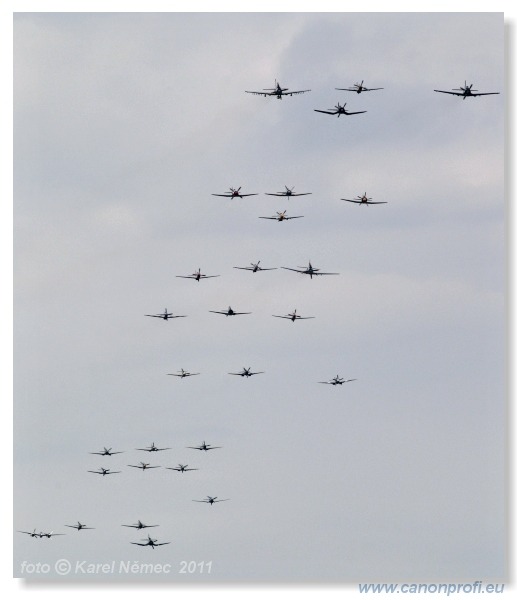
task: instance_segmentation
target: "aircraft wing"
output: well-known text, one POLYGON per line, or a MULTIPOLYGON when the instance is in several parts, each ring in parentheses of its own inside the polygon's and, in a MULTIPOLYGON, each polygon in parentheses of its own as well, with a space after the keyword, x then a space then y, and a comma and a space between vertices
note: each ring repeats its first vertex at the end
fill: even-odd
POLYGON ((208 311, 212 313, 219 314, 228 315, 228 312, 226 311, 216 311, 210 310, 208 311))
POLYGON ((218 194, 212 193, 211 195, 222 197, 232 198, 234 196, 231 194, 218 194))
POLYGON ((309 89, 308 90, 304 90, 288 92, 283 94, 283 95, 287 95, 292 96, 294 94, 301 94, 312 90, 309 89))
POLYGON ((324 113, 326 114, 333 115, 337 114, 338 111, 328 111, 316 109, 313 110, 316 112, 324 113))
MULTIPOLYGON (((304 319, 302 320, 308 319, 312 319, 316 317, 306 317, 296 316, 295 320, 304 319)), ((288 316, 287 318, 289 318, 288 316)))
POLYGON ((382 204, 387 203, 387 201, 368 201, 367 204, 382 204))
POLYGON ((240 194, 239 192, 239 196, 242 197, 246 197, 250 196, 259 195, 256 193, 244 194, 240 194))
POLYGON ((469 95, 474 96, 478 96, 491 95, 495 95, 500 93, 498 92, 494 92, 492 93, 472 93, 469 95))
POLYGON ((165 542, 167 543, 154 543, 154 546, 158 546, 170 544, 170 542, 165 542))
MULTIPOLYGON (((259 218, 273 220, 279 220, 278 217, 267 217, 259 216, 259 218)), ((285 220, 285 217, 284 218, 285 220)))
POLYGON ((457 92, 440 90, 433 90, 436 92, 449 94, 459 96, 463 96, 465 95, 461 92, 457 92))
POLYGON ((315 276, 326 275, 339 275, 339 273, 331 272, 314 272, 311 274, 315 276))
POLYGON ((240 315, 253 314, 250 312, 233 312, 232 315, 230 315, 228 316, 240 315))
POLYGON ((348 199, 341 199, 341 200, 360 204, 364 202, 360 200, 348 199))
POLYGON ((260 95, 266 97, 269 95, 272 95, 272 93, 253 91, 245 91, 245 93, 249 93, 257 95, 260 95))
POLYGON ((165 315, 143 315, 145 316, 158 318, 162 318, 163 320, 164 316, 165 315))
POLYGON ((327 381, 325 382, 317 382, 321 384, 325 384, 336 385, 332 382, 327 381))
POLYGON ((132 544, 136 545, 145 546, 150 545, 147 543, 143 543, 133 542, 129 542, 132 544))
POLYGON ((299 218, 304 218, 304 216, 292 216, 290 217, 286 216, 282 219, 285 220, 287 220, 299 218))
POLYGON ((283 269, 290 270, 295 272, 304 274, 306 271, 304 268, 303 270, 291 268, 285 267, 280 267, 283 269))
POLYGON ((355 112, 346 111, 345 113, 346 115, 350 115, 359 114, 367 112, 368 111, 353 111, 355 112))
POLYGON ((274 317, 287 319, 291 319, 292 317, 287 316, 275 315, 271 315, 274 317))

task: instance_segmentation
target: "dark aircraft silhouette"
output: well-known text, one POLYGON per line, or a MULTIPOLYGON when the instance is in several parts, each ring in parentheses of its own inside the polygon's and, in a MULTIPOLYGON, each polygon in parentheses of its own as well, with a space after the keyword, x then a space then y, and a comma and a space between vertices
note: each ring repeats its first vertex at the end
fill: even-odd
POLYGON ((241 376, 244 377, 249 377, 256 374, 261 374, 265 372, 251 372, 251 367, 245 368, 244 366, 242 371, 238 373, 228 373, 228 374, 241 376))
POLYGON ((149 536, 151 535, 148 535, 148 537, 145 543, 131 542, 131 544, 133 544, 141 546, 150 546, 154 551, 154 548, 158 546, 170 544, 170 542, 161 543, 157 543, 157 539, 154 539, 149 536))
POLYGON ((96 528, 89 527, 85 526, 87 525, 81 524, 78 520, 77 525, 64 525, 68 527, 77 529, 77 531, 79 531, 83 529, 94 529, 96 528))
POLYGON ((338 117, 343 114, 348 115, 360 114, 368 111, 348 111, 345 109, 346 103, 342 106, 338 103, 334 109, 329 109, 325 111, 325 110, 314 109, 314 111, 331 115, 338 115, 338 117))
POLYGON ((219 277, 220 275, 211 276, 203 274, 202 275, 201 271, 199 267, 198 271, 188 276, 177 276, 175 277, 182 278, 186 278, 193 279, 199 282, 202 279, 219 277))
POLYGON ((170 449, 172 449, 168 447, 166 448, 159 448, 155 446, 154 442, 153 442, 150 447, 142 448, 138 448, 135 450, 140 450, 144 451, 153 452, 161 451, 170 449))
POLYGON ((283 186, 287 189, 286 190, 285 192, 273 193, 266 193, 264 194, 272 196, 291 197, 309 195, 313 194, 311 193, 293 193, 294 187, 290 188, 286 187, 288 186, 283 186))
POLYGON ((166 375, 179 377, 181 378, 184 378, 197 375, 201 374, 199 373, 191 373, 186 371, 182 368, 179 373, 175 374, 168 374, 166 375))
POLYGON ((318 382, 318 383, 334 385, 341 385, 348 382, 354 381, 357 379, 348 379, 346 380, 342 378, 338 375, 335 376, 337 377, 335 377, 329 381, 322 382, 318 382))
POLYGON ((207 496, 207 498, 202 500, 194 500, 192 501, 198 502, 209 503, 207 504, 213 505, 213 503, 225 501, 227 501, 230 499, 217 499, 217 497, 213 497, 207 496))
POLYGON ((460 88, 453 88, 454 91, 434 90, 436 92, 449 94, 461 97, 464 99, 468 97, 474 97, 488 95, 496 95, 500 92, 480 93, 472 93, 478 91, 472 89, 473 84, 467 85, 465 80, 464 87, 460 86, 460 88))
POLYGON ((150 463, 140 462, 140 465, 129 465, 127 466, 141 469, 144 471, 148 469, 156 468, 160 468, 160 466, 151 466, 150 463))
POLYGON ((271 315, 274 317, 288 319, 292 321, 293 323, 295 320, 302 319, 312 319, 316 317, 303 317, 298 315, 296 310, 295 308, 294 312, 283 316, 279 315, 271 315))
POLYGON ((218 314, 222 314, 226 316, 231 316, 247 314, 252 314, 249 312, 236 312, 229 306, 227 311, 216 311, 210 310, 209 312, 215 313, 218 314))
POLYGON ((30 532, 18 530, 18 532, 20 532, 28 535, 33 538, 41 538, 41 534, 40 533, 36 533, 36 529, 34 529, 33 532, 30 532))
POLYGON ((188 468, 187 469, 188 465, 185 465, 179 464, 178 467, 172 467, 174 468, 165 467, 170 470, 174 470, 180 472, 185 472, 195 470, 200 470, 196 468, 188 468))
POLYGON ((260 262, 259 260, 257 263, 251 263, 251 267, 235 267, 233 268, 244 270, 248 270, 253 272, 254 273, 259 271, 268 270, 275 270, 278 268, 264 268, 259 266, 260 262))
POLYGON ((358 196, 354 199, 341 199, 341 200, 358 204, 370 205, 371 204, 381 204, 388 203, 385 201, 380 201, 372 202, 371 199, 366 196, 366 191, 362 196, 358 196))
POLYGON ((160 318, 166 320, 174 318, 186 317, 186 315, 173 315, 173 313, 169 313, 166 308, 163 314, 158 314, 144 315, 144 316, 160 318))
POLYGON ((281 268, 303 274, 308 274, 312 280, 312 276, 325 275, 339 275, 339 273, 327 272, 320 272, 320 270, 312 267, 310 260, 307 268, 301 267, 297 269, 285 267, 281 267, 281 268))
POLYGON ((259 195, 256 193, 246 194, 242 194, 241 195, 240 190, 242 186, 238 187, 240 188, 235 189, 231 187, 230 188, 230 192, 228 193, 222 194, 218 194, 212 193, 212 195, 221 197, 232 198, 230 199, 237 198, 242 198, 250 196, 259 195))
POLYGON ((112 448, 108 448, 104 447, 102 452, 90 452, 90 454, 94 454, 104 456, 110 456, 116 454, 122 453, 125 451, 118 451, 114 452, 113 453, 112 448))
POLYGON ((196 449, 204 451, 209 451, 209 450, 221 448, 222 447, 216 447, 209 444, 206 444, 204 440, 201 445, 196 447, 188 447, 186 448, 196 449))
POLYGON ((109 468, 107 469, 101 467, 98 471, 93 471, 89 470, 88 472, 99 474, 104 476, 107 475, 113 474, 120 473, 120 471, 111 471, 109 468))
POLYGON ((295 94, 301 94, 312 90, 309 89, 305 90, 293 91, 289 91, 288 92, 289 88, 282 88, 279 83, 275 80, 275 88, 264 88, 263 91, 247 91, 245 92, 266 97, 269 96, 275 96, 279 99, 282 99, 283 96, 291 96, 295 94))
POLYGON ((137 524, 131 525, 125 525, 123 524, 122 526, 134 528, 139 529, 139 530, 145 528, 156 527, 160 525, 146 525, 144 524, 139 520, 138 519, 137 524))
POLYGON ((302 216, 294 216, 290 217, 286 215, 286 211, 285 209, 282 213, 277 211, 276 215, 278 216, 266 217, 261 216, 258 218, 265 219, 276 220, 280 222, 281 221, 286 221, 291 219, 302 218, 304 217, 302 216))
POLYGON ((363 87, 364 79, 360 84, 356 83, 350 88, 334 88, 337 90, 346 91, 350 91, 358 93, 358 94, 365 91, 372 91, 384 89, 385 88, 368 88, 364 86, 363 87))

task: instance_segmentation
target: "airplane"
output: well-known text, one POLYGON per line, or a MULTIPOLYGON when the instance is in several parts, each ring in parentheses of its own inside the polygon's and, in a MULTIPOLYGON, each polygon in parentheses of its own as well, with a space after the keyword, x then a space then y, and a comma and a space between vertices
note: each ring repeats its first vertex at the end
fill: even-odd
POLYGON ((382 204, 387 203, 386 201, 382 201, 372 202, 371 199, 366 196, 366 192, 361 196, 357 196, 357 198, 353 199, 341 199, 341 200, 359 204, 363 204, 367 205, 374 204, 382 204))
POLYGON ((360 84, 356 83, 350 88, 335 88, 336 90, 345 91, 350 91, 355 92, 359 94, 364 91, 372 91, 384 89, 385 88, 368 88, 364 86, 363 87, 364 79, 360 84))
POLYGON ((214 311, 210 310, 209 312, 215 313, 218 314, 222 314, 226 316, 231 316, 247 314, 252 314, 249 312, 236 312, 229 306, 227 311, 214 311))
POLYGON ((166 468, 170 470, 174 470, 179 472, 183 472, 195 470, 200 470, 196 468, 188 468, 187 469, 188 465, 185 465, 179 464, 178 467, 171 468, 167 467, 166 468))
POLYGON ((90 452, 90 454, 94 454, 104 456, 110 456, 116 454, 122 453, 125 451, 119 451, 113 452, 111 447, 109 448, 104 447, 102 452, 90 452))
POLYGON ((285 192, 273 193, 266 193, 264 194, 272 196, 290 197, 299 196, 310 195, 313 193, 294 193, 293 190, 294 190, 294 186, 291 188, 286 187, 288 186, 283 186, 287 189, 286 190, 285 192))
POLYGON ((150 537, 150 535, 149 534, 146 543, 131 542, 131 544, 133 544, 143 546, 150 546, 154 551, 154 548, 158 546, 170 544, 170 542, 161 543, 157 543, 157 539, 154 539, 150 537))
POLYGON ((30 532, 18 530, 18 532, 20 532, 28 535, 33 538, 41 538, 41 534, 37 533, 36 534, 36 529, 34 529, 33 532, 30 532))
POLYGON ((188 448, 202 450, 206 451, 214 449, 220 448, 222 447, 215 447, 209 444, 206 444, 204 440, 201 445, 197 447, 186 447, 188 448))
POLYGON ((284 316, 278 315, 271 315, 274 317, 289 319, 293 322, 295 322, 295 320, 302 319, 312 319, 316 317, 302 317, 298 315, 296 310, 295 308, 294 312, 284 316))
POLYGON ((198 271, 188 276, 177 276, 175 277, 182 278, 187 278, 194 279, 199 282, 202 279, 218 277, 221 275, 209 276, 201 273, 201 271, 199 267, 198 271))
POLYGON ((259 271, 268 270, 275 270, 278 268, 264 268, 259 266, 260 262, 259 260, 257 263, 249 263, 252 265, 249 267, 235 267, 233 268, 244 270, 248 270, 253 272, 254 273, 259 271))
POLYGON ((228 373, 228 374, 241 376, 243 377, 247 377, 247 378, 253 375, 258 374, 265 373, 263 372, 251 372, 251 367, 245 368, 244 366, 242 371, 238 373, 228 373))
POLYGON ((159 448, 155 446, 154 442, 153 442, 150 447, 142 448, 137 448, 137 450, 139 450, 151 452, 161 451, 170 449, 172 449, 168 447, 166 448, 159 448))
POLYGON ((101 467, 100 470, 96 471, 93 471, 89 470, 88 472, 99 474, 104 476, 107 475, 111 474, 120 473, 120 471, 116 472, 117 471, 111 471, 109 468, 107 469, 101 467))
POLYGON ((277 210, 277 216, 267 217, 260 216, 259 218, 266 219, 276 220, 280 222, 281 221, 286 221, 291 219, 302 218, 304 217, 302 216, 294 216, 290 217, 286 216, 286 210, 282 211, 284 212, 278 212, 277 210))
POLYGON ((145 528, 156 527, 160 525, 147 525, 143 524, 139 519, 136 524, 131 525, 127 525, 123 524, 122 526, 134 528, 139 529, 139 530, 145 528))
POLYGON ((247 93, 264 96, 264 97, 271 96, 275 96, 279 99, 282 99, 283 96, 291 96, 294 94, 301 94, 312 90, 309 89, 305 90, 293 91, 289 92, 288 89, 290 88, 282 88, 279 83, 275 79, 275 88, 264 88, 263 91, 244 91, 247 93))
POLYGON ((41 538, 45 537, 50 539, 51 537, 65 535, 67 534, 58 533, 54 533, 52 532, 46 533, 40 532, 39 535, 40 539, 41 538))
POLYGON ((337 377, 335 377, 329 381, 319 382, 317 383, 336 385, 341 385, 348 382, 354 381, 357 379, 348 379, 346 380, 342 378, 338 375, 335 376, 337 377))
POLYGON ((160 318, 166 320, 174 318, 186 317, 186 315, 173 315, 173 313, 169 313, 166 308, 165 309, 164 313, 160 314, 158 314, 144 315, 144 316, 160 318))
POLYGON ((168 374, 166 375, 181 377, 179 378, 183 378, 191 376, 199 375, 201 373, 191 373, 186 371, 182 368, 178 374, 168 374))
POLYGON ((147 469, 158 468, 160 468, 160 466, 150 466, 150 463, 148 463, 140 462, 140 465, 128 465, 128 466, 141 469, 144 471, 147 469))
POLYGON ((218 194, 212 193, 212 195, 221 197, 225 197, 233 199, 234 198, 242 198, 250 196, 259 195, 256 193, 246 194, 242 194, 241 195, 240 190, 242 186, 238 187, 240 188, 235 189, 231 187, 229 188, 231 192, 223 194, 218 194))
POLYGON ((368 111, 357 111, 353 112, 345 110, 346 103, 344 103, 342 107, 338 102, 334 109, 329 109, 326 111, 324 110, 314 109, 314 111, 327 114, 334 115, 338 114, 338 118, 341 114, 347 115, 350 115, 359 114, 367 112, 368 111))
POLYGON ((217 497, 213 497, 207 496, 207 499, 199 500, 194 500, 192 501, 199 502, 207 503, 211 505, 212 505, 216 502, 220 502, 230 500, 228 499, 217 499, 217 497))
POLYGON ((308 268, 300 267, 297 269, 285 267, 280 267, 285 269, 304 274, 308 274, 312 280, 312 276, 323 275, 339 275, 339 273, 319 272, 321 270, 313 268, 310 261, 309 262, 308 268))
POLYGON ((460 86, 460 88, 453 88, 454 91, 434 90, 436 92, 449 94, 462 97, 464 101, 465 97, 474 97, 488 95, 496 95, 500 92, 480 93, 472 93, 478 91, 472 89, 473 84, 467 85, 465 80, 464 87, 460 86))
POLYGON ((83 529, 94 529, 96 528, 89 527, 85 526, 87 525, 81 524, 78 520, 77 525, 64 525, 68 527, 77 529, 77 531, 79 531, 83 529))

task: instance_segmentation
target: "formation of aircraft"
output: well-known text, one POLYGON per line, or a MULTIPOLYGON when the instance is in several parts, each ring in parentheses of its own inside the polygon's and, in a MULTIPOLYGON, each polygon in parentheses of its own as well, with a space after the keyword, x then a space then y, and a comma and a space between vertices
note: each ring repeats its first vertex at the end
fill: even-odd
POLYGON ((186 317, 186 315, 173 315, 173 313, 169 313, 166 308, 165 309, 164 313, 156 314, 149 314, 144 316, 159 318, 166 320, 174 318, 186 317))
POLYGON ((138 465, 127 465, 130 467, 138 468, 144 471, 148 469, 156 468, 160 468, 160 466, 151 466, 150 463, 140 462, 140 464, 138 465))
POLYGON ((164 448, 159 448, 155 446, 154 442, 153 442, 150 447, 142 448, 136 448, 136 450, 140 450, 150 452, 154 452, 167 450, 171 449, 170 447, 164 448))
POLYGON ((228 310, 224 311, 216 311, 210 310, 209 312, 218 314, 222 314, 226 316, 233 316, 247 314, 251 314, 251 312, 237 312, 232 309, 229 305, 228 310))
POLYGON ((265 372, 252 372, 251 367, 245 368, 244 366, 242 371, 237 373, 229 373, 227 374, 234 375, 245 377, 249 377, 256 374, 261 374, 265 372))
POLYGON ((92 527, 87 527, 86 525, 82 524, 78 521, 76 525, 64 525, 68 527, 77 529, 77 531, 79 531, 85 529, 96 529, 92 527))
POLYGON ((348 88, 334 88, 337 90, 344 91, 348 91, 355 92, 359 94, 363 92, 370 91, 380 90, 385 88, 368 88, 365 86, 363 86, 364 80, 359 83, 361 84, 355 83, 352 87, 348 88))
POLYGON ((287 189, 283 192, 273 193, 266 193, 266 195, 282 197, 287 197, 287 198, 291 197, 300 196, 310 195, 313 193, 297 193, 293 192, 294 188, 294 186, 291 188, 286 187, 288 186, 283 186, 287 189))
POLYGON ((319 382, 318 383, 334 385, 341 385, 348 382, 354 381, 357 379, 346 379, 346 380, 342 378, 338 375, 329 381, 319 382))
POLYGON ((119 473, 122 471, 111 471, 108 467, 107 469, 101 467, 99 470, 95 471, 89 470, 88 472, 99 474, 103 476, 113 474, 119 473))
POLYGON ((308 274, 312 280, 312 276, 331 275, 339 275, 339 273, 329 272, 321 272, 319 268, 314 268, 309 260, 309 267, 299 267, 298 269, 286 267, 281 267, 281 268, 303 274, 308 274))
POLYGON ((166 375, 174 376, 182 378, 184 378, 197 375, 201 374, 199 373, 191 373, 187 371, 186 371, 182 368, 179 373, 170 373, 166 375))
POLYGON ((90 452, 90 454, 94 454, 104 456, 111 456, 115 454, 123 453, 125 451, 112 451, 112 448, 108 448, 104 447, 102 451, 98 452, 90 452))
POLYGON ((353 203, 360 204, 368 205, 373 204, 384 204, 388 202, 384 201, 377 201, 373 202, 371 199, 366 196, 366 191, 362 196, 358 196, 354 199, 341 199, 341 200, 353 203))
POLYGON ((204 440, 200 446, 192 447, 187 447, 187 448, 200 450, 205 451, 209 451, 209 450, 221 448, 222 447, 217 447, 213 446, 210 444, 206 444, 206 442, 204 440))
POLYGON ((143 524, 139 519, 137 522, 137 524, 128 525, 124 525, 124 524, 121 526, 139 529, 155 527, 160 526, 158 525, 147 525, 143 524))
POLYGON ((488 95, 498 95, 499 92, 480 93, 476 90, 472 89, 473 84, 467 85, 465 80, 464 86, 460 86, 460 88, 453 88, 453 91, 438 90, 434 90, 435 92, 444 93, 461 97, 464 99, 468 97, 474 97, 488 95))
POLYGON ((339 102, 333 109, 324 110, 318 109, 314 109, 315 112, 318 112, 331 115, 336 115, 341 116, 342 114, 346 115, 350 115, 359 114, 367 112, 368 111, 350 111, 346 110, 346 102, 341 106, 339 102))
POLYGON ((154 548, 158 546, 170 544, 170 542, 158 543, 157 544, 157 539, 154 539, 150 537, 150 535, 149 534, 147 540, 143 540, 145 541, 145 543, 133 542, 130 543, 133 544, 141 546, 150 546, 154 551, 154 548))
POLYGON ((185 472, 189 471, 198 470, 200 469, 194 468, 188 468, 187 469, 188 465, 185 465, 179 464, 178 467, 165 467, 170 470, 174 470, 180 472, 185 472))
POLYGON ((242 198, 250 196, 259 195, 256 193, 242 194, 241 195, 240 190, 242 186, 240 186, 240 187, 236 189, 231 187, 229 192, 224 194, 220 194, 212 193, 213 196, 216 196, 229 198, 233 199, 234 198, 242 198))
POLYGON ((217 497, 215 497, 207 496, 207 498, 202 500, 192 500, 196 502, 207 503, 211 505, 217 502, 229 501, 228 500, 230 499, 217 499, 217 497))
POLYGON ((260 271, 271 270, 275 270, 278 268, 268 268, 260 267, 259 265, 261 261, 256 262, 258 263, 251 263, 251 266, 247 267, 234 267, 235 269, 248 270, 253 272, 254 273, 260 271))
POLYGON ((304 217, 302 216, 290 216, 292 217, 287 216, 287 212, 285 209, 282 213, 277 211, 276 216, 266 217, 262 216, 258 218, 265 219, 276 220, 280 222, 281 221, 286 221, 291 219, 302 218, 304 217))
POLYGON ((275 88, 265 88, 261 91, 244 91, 247 93, 263 96, 265 97, 270 96, 275 96, 279 99, 281 99, 285 96, 292 96, 292 95, 305 93, 311 91, 310 89, 304 90, 293 91, 289 91, 288 92, 289 88, 282 88, 279 83, 275 80, 275 88))
POLYGON ((176 277, 180 278, 184 278, 193 279, 199 282, 202 279, 213 278, 221 276, 219 275, 206 275, 201 273, 201 269, 199 267, 198 271, 193 273, 193 274, 186 276, 177 275, 176 277))
POLYGON ((286 315, 271 315, 274 317, 286 319, 288 319, 294 322, 296 320, 303 319, 312 319, 316 317, 303 317, 297 314, 296 308, 293 313, 290 313, 286 315))

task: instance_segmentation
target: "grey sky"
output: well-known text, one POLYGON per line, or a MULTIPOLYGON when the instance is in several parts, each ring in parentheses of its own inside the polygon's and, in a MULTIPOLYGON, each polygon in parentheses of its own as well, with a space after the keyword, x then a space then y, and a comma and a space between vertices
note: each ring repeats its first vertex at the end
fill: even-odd
POLYGON ((161 562, 214 561, 210 581, 487 581, 505 578, 504 466, 504 93, 503 14, 18 14, 15 18, 15 529, 67 532, 66 537, 38 541, 15 533, 15 576, 22 562, 141 560, 161 562), (125 466, 148 457, 132 449, 152 443, 174 448, 150 457, 152 464, 175 466, 181 461, 201 470, 183 475, 162 468, 144 474, 125 466), (283 270, 252 274, 231 268, 257 262, 274 267, 312 264, 341 275, 313 279, 283 270), (153 551, 128 544, 143 537, 119 526, 139 520, 161 524, 151 535, 172 544, 153 551), (280 101, 243 93, 272 86, 275 79, 292 90, 311 88, 312 92, 280 101), (462 86, 465 79, 481 91, 501 91, 501 95, 465 100, 432 91, 462 86), (345 102, 350 110, 368 110, 367 114, 337 118, 313 112, 345 102), (334 90, 362 80, 385 90, 360 95, 334 90), (282 190, 285 184, 313 195, 284 201, 263 194, 282 190), (367 208, 339 201, 365 193, 389 204, 367 208), (283 209, 305 218, 283 223, 257 219, 283 209), (166 308, 189 318, 164 322, 143 316, 166 308), (175 278, 198 269, 221 277, 199 283, 175 278), (215 198, 231 186, 261 195, 245 199, 215 198), (270 317, 295 310, 315 320, 292 323, 270 317), (109 460, 87 454, 105 446, 128 451, 109 460), (245 366, 267 373, 247 380, 226 375, 245 366), (122 474, 103 478, 86 472, 101 466, 121 467, 122 474), (254 314, 230 319, 207 312, 228 307, 254 314), (204 440, 224 448, 207 454, 184 448, 204 440), (316 384, 338 374, 358 381, 337 387, 316 384), (191 502, 208 494, 232 500, 212 507, 191 502), (203 373, 187 381, 165 376, 182 368, 203 373), (97 530, 77 533, 62 526, 79 519, 97 530))

